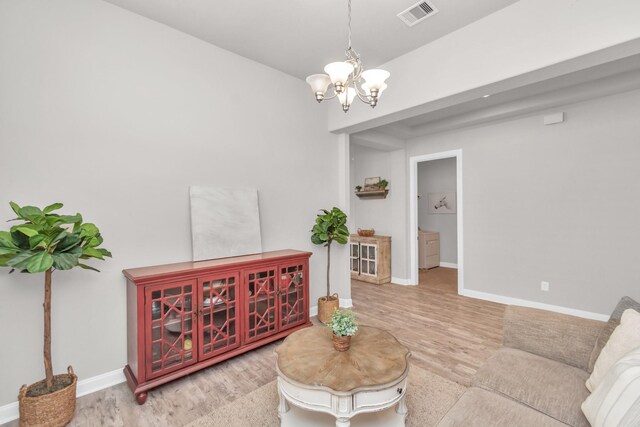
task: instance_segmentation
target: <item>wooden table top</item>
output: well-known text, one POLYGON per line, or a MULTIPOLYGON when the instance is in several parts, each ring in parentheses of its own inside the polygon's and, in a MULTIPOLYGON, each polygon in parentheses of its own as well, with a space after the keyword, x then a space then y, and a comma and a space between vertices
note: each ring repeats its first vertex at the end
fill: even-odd
POLYGON ((350 349, 344 352, 336 351, 333 346, 331 330, 324 326, 312 326, 298 331, 288 336, 281 345, 276 348, 278 371, 288 378, 306 385, 327 387, 335 391, 352 391, 356 389, 380 386, 396 380, 408 372, 408 359, 411 354, 409 350, 397 341, 395 337, 388 332, 374 327, 360 326, 356 335, 352 337, 350 349))

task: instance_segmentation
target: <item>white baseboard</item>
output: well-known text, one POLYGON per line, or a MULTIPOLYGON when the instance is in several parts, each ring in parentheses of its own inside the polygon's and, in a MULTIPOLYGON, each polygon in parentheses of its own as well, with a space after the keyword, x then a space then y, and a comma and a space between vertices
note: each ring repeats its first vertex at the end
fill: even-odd
POLYGON ((442 267, 456 269, 458 268, 458 264, 457 263, 441 262, 440 262, 439 266, 442 267))
POLYGON ((418 285, 410 282, 412 281, 409 279, 405 279, 394 277, 391 278, 391 283, 394 284, 398 285, 411 286, 418 285))
MULTIPOLYGON (((349 308, 353 307, 353 303, 351 299, 340 298, 339 303, 340 307, 345 308, 349 308)), ((315 306, 311 306, 309 309, 309 315, 310 317, 317 316, 318 314, 318 307, 316 304, 315 306)))
POLYGON ((484 300, 510 305, 514 305, 540 309, 559 313, 571 315, 583 318, 608 322, 609 315, 602 314, 575 309, 554 305, 532 301, 483 292, 467 289, 459 290, 459 294, 463 296, 484 300))
MULTIPOLYGON (((112 371, 89 378, 78 381, 76 388, 76 396, 79 397, 101 390, 126 381, 122 368, 116 370, 112 371)), ((0 407, 0 425, 19 418, 19 405, 17 401, 0 407)))
POLYGON ((0 424, 4 424, 19 418, 19 405, 17 401, 0 407, 0 424))

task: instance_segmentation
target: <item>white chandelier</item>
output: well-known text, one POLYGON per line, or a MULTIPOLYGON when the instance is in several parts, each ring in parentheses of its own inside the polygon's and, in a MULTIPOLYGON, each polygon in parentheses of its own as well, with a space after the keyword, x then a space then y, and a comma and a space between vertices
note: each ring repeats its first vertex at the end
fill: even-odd
POLYGON ((348 45, 345 54, 347 59, 343 62, 334 62, 325 66, 324 71, 328 74, 314 74, 307 77, 306 81, 311 87, 316 99, 319 103, 324 99, 331 99, 337 96, 345 113, 349 110, 350 105, 356 96, 362 101, 372 107, 376 106, 382 93, 387 87, 385 80, 391 75, 386 70, 378 69, 364 70, 359 54, 351 48, 351 0, 348 0, 348 45), (326 93, 329 87, 333 88, 333 94, 326 97, 326 93))

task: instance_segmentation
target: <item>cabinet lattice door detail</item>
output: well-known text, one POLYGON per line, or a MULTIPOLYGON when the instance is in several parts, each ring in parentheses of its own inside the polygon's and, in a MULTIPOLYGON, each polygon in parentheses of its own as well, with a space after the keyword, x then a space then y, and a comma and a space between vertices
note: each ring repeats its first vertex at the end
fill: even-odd
POLYGON ((246 316, 246 337, 248 342, 256 340, 276 332, 277 323, 276 318, 276 294, 277 290, 276 281, 276 268, 259 271, 252 271, 246 273, 247 290, 248 294, 246 316))
POLYGON ((127 280, 127 364, 124 369, 125 378, 139 405, 146 401, 148 391, 160 385, 285 337, 298 330, 311 325, 309 318, 309 252, 293 250, 282 250, 242 256, 194 262, 187 262, 123 270, 127 280))
POLYGON ((307 312, 305 291, 306 287, 306 280, 303 263, 293 265, 280 266, 280 325, 281 329, 292 327, 305 321, 305 313, 307 312))
POLYGON ((194 352, 197 347, 197 339, 193 333, 194 319, 193 303, 196 286, 195 280, 184 283, 163 285, 146 289, 145 301, 148 306, 146 311, 149 317, 147 335, 147 353, 150 360, 146 363, 148 377, 151 378, 163 375, 191 364, 195 362, 194 352))
POLYGON ((200 330, 200 358, 202 359, 214 356, 239 346, 238 309, 237 305, 238 297, 238 285, 239 279, 237 274, 229 276, 219 276, 200 280, 199 322, 200 330))

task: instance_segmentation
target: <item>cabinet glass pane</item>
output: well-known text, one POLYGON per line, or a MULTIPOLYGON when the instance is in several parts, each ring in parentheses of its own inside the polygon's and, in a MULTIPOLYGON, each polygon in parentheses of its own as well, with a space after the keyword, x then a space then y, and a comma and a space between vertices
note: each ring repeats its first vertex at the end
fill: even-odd
POLYGON ((280 323, 281 328, 286 328, 300 323, 305 320, 305 281, 303 264, 297 264, 280 267, 280 323))
POLYGON ((369 261, 369 274, 375 275, 376 273, 376 265, 375 261, 369 261))
POLYGON ((256 272, 247 273, 248 304, 246 327, 247 340, 251 341, 269 335, 276 331, 276 269, 274 268, 256 272))
POLYGON ((375 252, 376 252, 375 249, 376 249, 375 246, 370 246, 369 249, 369 254, 368 258, 374 260, 375 260, 376 257, 375 252))
POLYGON ((358 258, 359 256, 359 245, 357 244, 351 244, 351 256, 355 258, 358 258))
POLYGON ((352 259, 351 262, 351 271, 356 272, 360 271, 359 270, 359 263, 358 259, 352 259))
POLYGON ((362 260, 361 263, 361 273, 365 274, 369 274, 368 261, 366 260, 362 260))
POLYGON ((194 327, 193 312, 193 293, 194 287, 190 285, 177 285, 175 286, 168 286, 148 292, 146 309, 150 315, 150 332, 147 336, 151 361, 149 374, 153 376, 161 375, 168 369, 184 364, 189 361, 193 360, 193 331, 194 327))
POLYGON ((239 344, 239 338, 237 334, 237 296, 238 292, 237 285, 237 280, 235 276, 210 279, 202 281, 202 288, 200 306, 202 325, 201 333, 202 347, 201 353, 202 357, 209 357, 235 347, 239 344))

